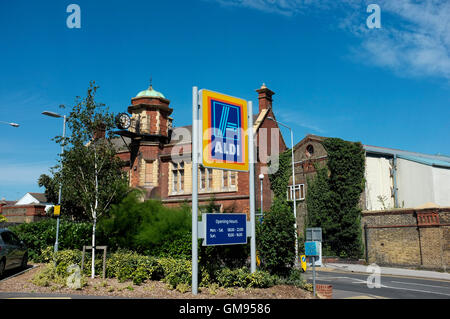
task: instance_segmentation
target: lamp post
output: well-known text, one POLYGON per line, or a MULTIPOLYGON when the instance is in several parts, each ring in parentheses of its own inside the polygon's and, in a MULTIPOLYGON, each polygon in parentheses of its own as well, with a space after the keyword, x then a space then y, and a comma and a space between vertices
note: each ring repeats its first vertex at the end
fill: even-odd
POLYGON ((20 125, 16 123, 10 122, 0 121, 0 123, 9 125, 15 127, 19 127, 20 125))
MULTIPOLYGON (((62 134, 63 139, 65 138, 66 124, 66 115, 60 115, 60 114, 48 111, 45 111, 41 114, 48 116, 56 118, 63 118, 63 136, 62 134)), ((54 249, 55 254, 58 250, 59 241, 59 233, 60 217, 58 214, 57 219, 56 239, 54 249)), ((61 204, 62 182, 62 180, 59 187, 58 200, 58 205, 62 205, 61 204)), ((61 147, 61 153, 60 155, 61 157, 64 151, 64 142, 61 147)), ((62 161, 61 164, 62 166, 62 161)))
POLYGON ((259 175, 260 183, 260 195, 261 199, 260 214, 260 219, 263 215, 263 183, 264 175, 262 173, 259 175))
POLYGON ((294 223, 295 231, 295 265, 298 266, 298 242, 297 227, 297 223, 296 202, 295 176, 294 163, 294 151, 293 146, 294 148, 293 139, 293 133, 292 129, 288 126, 278 121, 271 117, 268 117, 268 119, 273 121, 280 125, 284 126, 290 130, 291 140, 291 162, 292 170, 293 186, 292 184, 293 190, 293 201, 294 211, 295 225, 294 223))

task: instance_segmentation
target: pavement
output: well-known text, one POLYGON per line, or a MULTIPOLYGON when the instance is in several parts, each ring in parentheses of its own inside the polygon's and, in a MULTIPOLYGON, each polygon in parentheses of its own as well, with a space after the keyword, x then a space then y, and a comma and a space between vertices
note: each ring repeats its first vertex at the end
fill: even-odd
MULTIPOLYGON (((398 268, 386 267, 380 267, 380 275, 387 275, 402 276, 420 278, 424 278, 442 280, 450 281, 450 273, 444 272, 433 271, 423 270, 418 270, 398 268)), ((359 273, 368 273, 370 274, 374 272, 369 269, 367 265, 352 264, 332 263, 328 263, 321 267, 316 267, 316 270, 321 271, 321 270, 330 271, 335 270, 352 272, 359 273)))

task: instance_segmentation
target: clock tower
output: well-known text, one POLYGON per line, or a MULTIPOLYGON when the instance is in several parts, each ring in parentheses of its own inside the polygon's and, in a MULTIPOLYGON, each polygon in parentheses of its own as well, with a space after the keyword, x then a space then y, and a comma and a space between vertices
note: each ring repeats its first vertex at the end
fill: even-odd
POLYGON ((129 131, 137 135, 141 135, 143 139, 159 140, 162 144, 169 143, 172 129, 172 119, 170 116, 173 111, 173 109, 169 107, 170 101, 161 93, 153 89, 151 84, 149 88, 138 93, 137 96, 131 99, 131 104, 128 108, 128 111, 131 115, 131 124, 129 131))

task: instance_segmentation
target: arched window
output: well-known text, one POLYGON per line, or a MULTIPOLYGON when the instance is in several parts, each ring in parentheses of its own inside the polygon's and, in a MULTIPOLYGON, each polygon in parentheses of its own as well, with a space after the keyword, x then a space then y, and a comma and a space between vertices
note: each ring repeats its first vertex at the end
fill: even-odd
POLYGON ((309 144, 306 148, 306 152, 305 152, 307 157, 311 157, 314 153, 314 149, 313 145, 309 144))

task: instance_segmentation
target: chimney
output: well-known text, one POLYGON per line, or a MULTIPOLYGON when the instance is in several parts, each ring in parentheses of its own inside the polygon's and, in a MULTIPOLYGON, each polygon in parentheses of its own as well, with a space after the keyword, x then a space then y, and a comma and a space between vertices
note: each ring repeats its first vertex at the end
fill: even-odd
POLYGON ((259 113, 261 113, 263 109, 268 109, 272 108, 272 97, 275 93, 266 87, 265 83, 263 83, 260 89, 257 89, 256 92, 258 92, 259 106, 259 113))
POLYGON ((94 140, 101 139, 105 138, 106 134, 106 126, 103 124, 101 124, 97 126, 95 131, 94 134, 93 138, 94 140))

